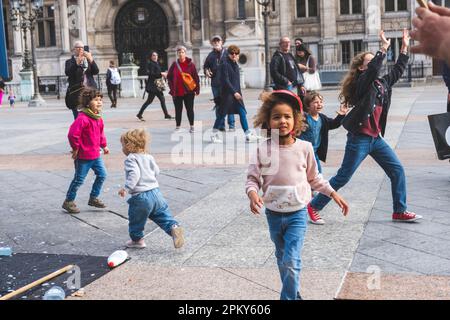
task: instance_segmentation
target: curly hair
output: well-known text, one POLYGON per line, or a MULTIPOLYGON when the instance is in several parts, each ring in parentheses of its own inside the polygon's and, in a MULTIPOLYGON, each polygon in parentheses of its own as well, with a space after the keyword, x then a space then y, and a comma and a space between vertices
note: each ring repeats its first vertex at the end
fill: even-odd
POLYGON ((260 127, 263 129, 267 129, 267 136, 270 137, 271 135, 270 121, 273 108, 281 104, 285 104, 289 105, 292 109, 294 117, 294 127, 293 131, 296 137, 300 134, 303 126, 304 118, 303 113, 299 110, 297 106, 292 103, 292 101, 279 95, 268 93, 264 93, 261 95, 262 105, 254 118, 254 127, 260 127))
POLYGON ((150 140, 150 136, 146 130, 142 128, 138 129, 133 129, 129 130, 123 134, 121 136, 120 140, 126 150, 130 153, 148 153, 148 144, 150 140))
POLYGON ((80 94, 77 108, 79 109, 88 108, 90 104, 90 102, 96 98, 96 97, 100 97, 103 98, 103 96, 101 92, 94 88, 86 87, 85 87, 81 90, 80 94))
POLYGON ((339 97, 339 101, 344 104, 345 104, 349 107, 353 106, 356 102, 355 99, 357 99, 356 94, 356 81, 361 72, 359 69, 364 63, 365 58, 369 54, 373 54, 370 52, 364 52, 355 56, 353 59, 349 70, 343 79, 341 83, 342 88, 339 97))

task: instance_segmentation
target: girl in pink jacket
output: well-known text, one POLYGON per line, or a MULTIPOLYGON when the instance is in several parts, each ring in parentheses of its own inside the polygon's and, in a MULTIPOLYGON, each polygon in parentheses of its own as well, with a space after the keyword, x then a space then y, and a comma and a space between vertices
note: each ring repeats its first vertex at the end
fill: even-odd
POLYGON ((254 123, 254 127, 268 128, 269 139, 258 146, 257 152, 248 169, 246 192, 250 200, 250 208, 253 214, 258 215, 262 206, 267 207, 265 211, 269 227, 270 236, 275 245, 275 253, 282 283, 281 300, 296 300, 301 299, 299 278, 301 267, 301 255, 307 224, 307 205, 311 198, 311 188, 325 194, 333 199, 342 209, 344 215, 348 214, 348 205, 332 188, 328 182, 319 174, 313 148, 310 142, 303 141, 295 138, 299 133, 302 126, 302 102, 297 95, 287 90, 279 90, 265 96, 254 123), (262 198, 258 193, 261 188, 263 192, 262 198))
POLYGON ((104 153, 108 155, 109 151, 104 133, 104 125, 101 113, 102 109, 102 94, 96 90, 91 88, 84 88, 81 93, 79 103, 79 108, 81 111, 71 126, 68 134, 68 138, 72 149, 72 156, 75 166, 75 175, 71 183, 62 207, 69 213, 75 214, 80 212, 74 201, 79 188, 83 183, 90 169, 93 170, 96 176, 90 195, 88 205, 99 208, 106 208, 105 204, 98 198, 107 175, 105 166, 100 154, 100 147, 104 153))

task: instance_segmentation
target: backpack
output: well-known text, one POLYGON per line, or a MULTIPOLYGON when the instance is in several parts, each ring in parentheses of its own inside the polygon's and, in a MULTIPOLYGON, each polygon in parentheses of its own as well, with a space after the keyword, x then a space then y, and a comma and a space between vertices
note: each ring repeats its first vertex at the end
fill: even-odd
POLYGON ((118 68, 110 68, 111 76, 110 80, 111 84, 115 85, 119 85, 121 82, 121 78, 119 73, 117 69, 118 68))

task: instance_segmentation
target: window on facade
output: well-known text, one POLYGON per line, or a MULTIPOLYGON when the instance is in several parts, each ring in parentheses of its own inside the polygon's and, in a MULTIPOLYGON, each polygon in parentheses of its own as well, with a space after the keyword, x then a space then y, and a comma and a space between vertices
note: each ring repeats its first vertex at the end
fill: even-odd
POLYGON ((246 19, 246 9, 245 4, 246 0, 238 0, 238 19, 246 19))
POLYGON ((403 11, 407 11, 407 0, 385 0, 385 10, 386 12, 403 11))
POLYGON ((345 41, 341 41, 341 44, 342 64, 350 64, 353 57, 359 53, 363 51, 363 44, 362 40, 349 40, 345 41))
POLYGON ((362 0, 340 0, 340 15, 357 14, 361 14, 362 12, 362 0))
POLYGON ((391 41, 391 45, 387 53, 387 61, 390 62, 395 62, 400 52, 402 44, 402 38, 392 38, 391 41))
POLYGON ((275 0, 271 0, 272 12, 276 12, 276 1, 275 0))
POLYGON ((445 7, 450 8, 450 0, 434 0, 433 2, 438 5, 440 6, 444 6, 445 7))
POLYGON ((311 17, 317 17, 319 12, 318 1, 319 0, 297 0, 296 3, 297 7, 296 8, 296 15, 298 18, 311 17))
POLYGON ((54 6, 45 6, 39 15, 37 19, 37 29, 38 47, 49 47, 56 46, 56 38, 55 23, 54 10, 54 6))

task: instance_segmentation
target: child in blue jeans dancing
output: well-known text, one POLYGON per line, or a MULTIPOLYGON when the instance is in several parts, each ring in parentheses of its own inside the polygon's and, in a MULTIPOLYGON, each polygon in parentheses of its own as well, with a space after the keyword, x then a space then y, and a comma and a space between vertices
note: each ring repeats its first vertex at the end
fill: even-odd
POLYGON ((128 131, 121 136, 122 151, 127 157, 125 161, 126 182, 124 187, 119 192, 120 197, 125 197, 127 191, 131 196, 128 200, 129 208, 128 212, 129 218, 129 234, 131 239, 125 244, 129 248, 137 248, 142 249, 146 247, 144 240, 144 228, 148 218, 154 222, 173 238, 174 247, 179 248, 183 246, 184 242, 183 230, 173 216, 166 201, 163 197, 160 191, 158 182, 156 178, 160 171, 153 157, 147 151, 147 146, 149 142, 149 134, 143 129, 136 129, 128 131))

